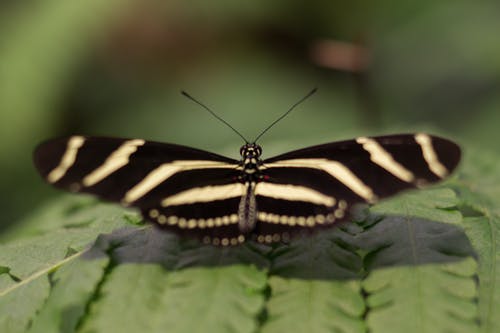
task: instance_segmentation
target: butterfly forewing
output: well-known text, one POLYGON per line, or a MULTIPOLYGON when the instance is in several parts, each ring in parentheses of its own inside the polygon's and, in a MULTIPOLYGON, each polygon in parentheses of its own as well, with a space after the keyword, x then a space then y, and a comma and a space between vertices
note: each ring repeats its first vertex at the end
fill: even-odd
POLYGON ((369 202, 395 194, 402 190, 436 182, 446 178, 456 167, 460 159, 460 148, 454 143, 448 140, 423 134, 371 137, 361 137, 355 140, 350 140, 315 146, 287 153, 264 161, 265 172, 275 181, 287 184, 297 182, 318 190, 325 193, 338 194, 345 199, 349 199, 349 194, 360 201, 365 201, 369 202), (325 184, 328 178, 337 185, 325 184))
MULTIPOLYGON (((42 176, 55 186, 68 189, 76 189, 81 186, 82 191, 93 193, 89 190, 95 186, 103 185, 103 182, 110 182, 116 189, 112 191, 118 196, 104 197, 110 200, 119 200, 123 191, 145 179, 152 172, 159 167, 164 166, 162 175, 174 175, 179 170, 197 170, 216 168, 234 169, 238 162, 232 159, 200 150, 182 146, 146 141, 139 139, 125 139, 94 137, 72 136, 73 137, 50 140, 39 145, 34 154, 34 162, 42 176)), ((109 190, 94 193, 101 196, 111 195, 109 190)), ((192 179, 195 183, 199 179, 192 179)))

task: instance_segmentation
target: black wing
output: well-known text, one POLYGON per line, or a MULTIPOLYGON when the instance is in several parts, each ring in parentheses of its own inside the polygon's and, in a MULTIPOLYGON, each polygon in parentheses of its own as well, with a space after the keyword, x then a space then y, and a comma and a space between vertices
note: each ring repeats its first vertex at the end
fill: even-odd
POLYGON ((258 218, 255 231, 260 241, 269 242, 298 231, 322 228, 347 219, 351 205, 362 202, 373 203, 382 198, 388 197, 406 189, 419 187, 437 182, 447 177, 458 165, 461 153, 459 147, 449 140, 425 134, 403 134, 368 138, 362 137, 352 140, 324 144, 290 152, 265 160, 263 166, 264 181, 257 184, 256 192, 257 196, 258 218))
POLYGON ((238 161, 204 151, 183 146, 146 141, 138 139, 124 139, 95 137, 73 136, 72 137, 50 140, 38 146, 34 154, 34 162, 41 175, 55 187, 76 192, 90 193, 100 198, 139 208, 145 218, 156 223, 161 227, 181 234, 188 233, 209 241, 228 245, 243 241, 237 223, 238 204, 242 193, 241 184, 234 182, 239 173, 237 169, 238 161))

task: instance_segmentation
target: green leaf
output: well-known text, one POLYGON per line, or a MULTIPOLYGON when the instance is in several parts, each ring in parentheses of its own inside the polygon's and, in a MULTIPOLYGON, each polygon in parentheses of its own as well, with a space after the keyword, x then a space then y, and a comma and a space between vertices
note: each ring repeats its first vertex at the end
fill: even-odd
POLYGON ((0 290, 3 290, 8 288, 16 283, 16 282, 11 275, 10 277, 9 270, 4 268, 0 275, 0 290))
MULTIPOLYGON (((70 214, 61 214, 57 216, 49 214, 55 220, 49 220, 48 225, 53 224, 61 226, 55 229, 50 228, 44 232, 34 231, 32 237, 24 237, 18 240, 0 246, 0 265, 8 270, 10 274, 19 279, 23 280, 34 274, 38 274, 42 271, 53 269, 57 267, 60 261, 65 260, 66 256, 83 251, 100 233, 108 232, 117 227, 124 227, 130 225, 129 220, 125 218, 123 210, 113 205, 100 204, 89 207, 82 206, 78 208, 73 207, 78 200, 73 199, 59 205, 61 211, 67 211, 68 207, 72 209, 70 214)), ((43 224, 45 220, 41 219, 38 224, 43 224)))
POLYGON ((371 208, 371 212, 381 214, 389 214, 419 217, 433 221, 443 222, 453 224, 460 224, 462 217, 461 213, 454 208, 459 204, 459 200, 456 195, 452 190, 444 188, 436 188, 417 191, 412 191, 382 202, 371 208))
POLYGON ((117 266, 110 271, 101 289, 96 303, 91 305, 88 321, 84 322, 82 332, 103 331, 110 329, 126 332, 149 331, 161 331, 166 328, 172 329, 177 332, 190 332, 204 330, 218 332, 254 332, 257 326, 257 316, 263 310, 264 298, 263 290, 266 285, 266 273, 255 266, 267 266, 259 251, 248 246, 233 248, 217 248, 210 246, 201 246, 196 242, 181 242, 175 235, 153 228, 124 230, 100 238, 95 247, 113 248, 110 254, 117 266), (246 267, 240 264, 247 262, 246 267))
POLYGON ((444 188, 409 192, 395 198, 387 200, 371 208, 370 212, 380 215, 378 222, 369 226, 365 232, 359 235, 359 246, 368 253, 365 258, 365 268, 370 269, 384 266, 401 265, 416 265, 428 263, 447 262, 458 260, 474 255, 474 251, 462 227, 462 215, 458 209, 459 199, 452 190, 444 188))
POLYGON ((345 227, 328 230, 324 230, 314 235, 297 240, 288 245, 277 247, 269 254, 272 259, 271 274, 292 278, 330 280, 334 279, 336 280, 355 279, 361 277, 362 271, 362 257, 357 253, 358 247, 356 244, 356 234, 362 230, 355 226, 345 227))
POLYGON ((343 332, 350 333, 365 332, 366 328, 362 317, 365 309, 364 301, 361 292, 360 283, 356 281, 343 282, 339 281, 318 281, 294 279, 285 279, 275 276, 269 280, 272 293, 267 305, 268 317, 262 328, 262 332, 343 332))
POLYGON ((358 236, 358 244, 366 253, 364 260, 364 267, 368 270, 373 270, 381 267, 409 265, 413 266, 431 263, 446 263, 461 260, 470 256, 474 256, 474 251, 463 229, 455 226, 407 216, 389 216, 384 218, 374 226, 358 236))
POLYGON ((82 332, 106 332, 110 331, 131 332, 152 332, 156 327, 154 321, 158 316, 158 312, 166 311, 162 304, 162 298, 168 283, 166 271, 160 265, 144 264, 129 264, 116 267, 108 275, 99 293, 99 299, 91 305, 88 319, 84 321, 82 332))
MULTIPOLYGON (((46 310, 45 306, 53 306, 62 308, 63 304, 51 305, 53 302, 58 303, 63 297, 57 295, 59 287, 52 290, 49 274, 56 272, 54 276, 56 281, 59 274, 65 275, 64 270, 59 273, 58 269, 76 260, 95 239, 99 233, 108 231, 113 228, 130 225, 129 220, 125 219, 123 210, 109 205, 98 204, 91 207, 76 204, 80 199, 74 199, 60 202, 58 212, 65 211, 65 214, 48 214, 51 218, 59 217, 49 222, 60 227, 49 231, 18 232, 20 239, 0 246, 0 310, 0 332, 25 332, 32 320, 38 317, 38 311, 42 309, 41 314, 52 310, 46 310), (108 213, 121 211, 120 218, 115 215, 102 216, 97 212, 108 213), (45 304, 47 296, 56 299, 45 304)), ((77 270, 77 274, 85 274, 86 270, 81 271, 77 270)), ((62 281, 76 279, 74 278, 63 278, 62 281)))
POLYGON ((162 318, 160 327, 167 328, 171 327, 173 331, 180 332, 254 332, 257 327, 257 319, 264 306, 264 299, 263 290, 266 285, 267 277, 265 273, 250 266, 244 267, 235 264, 235 266, 208 268, 195 268, 183 270, 173 274, 171 278, 171 295, 167 296, 165 307, 175 309, 162 318), (181 316, 185 318, 196 318, 196 320, 177 320, 181 316), (192 301, 196 299, 196 304, 192 301))
POLYGON ((371 211, 386 215, 378 223, 371 225, 359 238, 360 247, 367 252, 364 265, 369 274, 363 282, 363 288, 367 295, 368 314, 366 324, 371 332, 387 332, 387 326, 396 332, 473 332, 478 330, 475 275, 477 270, 477 265, 474 259, 474 251, 462 227, 462 216, 458 209, 459 200, 453 191, 446 189, 433 189, 406 194, 376 206, 371 211))
POLYGON ((51 278, 53 286, 50 294, 44 306, 34 319, 34 320, 28 332, 74 332, 77 325, 82 318, 86 309, 86 305, 92 298, 96 289, 104 274, 104 270, 109 262, 108 256, 101 259, 91 260, 78 259, 72 262, 55 272, 51 278))
POLYGON ((81 332, 105 332, 109 331, 130 332, 157 332, 167 330, 174 332, 255 332, 257 325, 257 316, 262 310, 264 299, 262 292, 266 282, 266 274, 249 266, 232 266, 221 268, 192 268, 174 272, 164 270, 161 266, 149 264, 127 264, 116 267, 106 280, 102 288, 100 300, 91 306, 90 317, 84 324, 81 332))
POLYGON ((500 331, 500 324, 498 321, 498 312, 500 308, 500 214, 496 214, 492 216, 476 217, 469 217, 464 219, 466 233, 471 239, 474 247, 479 257, 479 268, 478 272, 479 284, 479 297, 478 314, 481 324, 481 332, 493 333, 500 331))
POLYGON ((347 225, 331 230, 324 230, 320 233, 293 242, 289 245, 276 247, 269 254, 271 261, 271 275, 269 282, 271 293, 267 306, 267 316, 262 328, 262 332, 286 332, 290 331, 303 332, 365 332, 365 325, 362 317, 365 309, 359 278, 362 273, 362 258, 357 252, 356 235, 363 230, 354 225, 347 225))
POLYGON ((470 239, 479 257, 479 301, 478 314, 481 324, 481 332, 491 333, 500 331, 500 323, 498 319, 498 312, 500 308, 500 186, 500 159, 498 155, 475 152, 468 156, 469 163, 465 163, 461 176, 452 184, 459 194, 465 211, 464 227, 467 235, 470 239))
POLYGON ((437 265, 426 265, 407 267, 398 267, 381 269, 371 273, 363 283, 363 288, 368 294, 367 303, 369 310, 367 317, 367 325, 370 331, 375 333, 391 331, 396 332, 464 332, 469 333, 478 331, 475 299, 477 295, 476 286, 473 278, 476 271, 476 262, 470 258, 461 262, 437 265))
POLYGON ((49 281, 46 275, 41 275, 26 282, 29 283, 20 284, 14 289, 4 289, 0 294, 0 331, 12 333, 25 332, 31 320, 35 317, 37 312, 41 309, 49 292, 50 286, 49 281))
POLYGON ((0 242, 8 242, 11 240, 17 240, 64 230, 71 231, 71 230, 84 232, 92 230, 94 235, 100 232, 109 232, 123 226, 134 225, 138 224, 134 221, 141 220, 138 216, 137 212, 130 212, 125 210, 117 205, 100 203, 96 199, 87 197, 76 197, 72 195, 63 195, 57 200, 50 201, 37 210, 23 221, 0 236, 0 242))

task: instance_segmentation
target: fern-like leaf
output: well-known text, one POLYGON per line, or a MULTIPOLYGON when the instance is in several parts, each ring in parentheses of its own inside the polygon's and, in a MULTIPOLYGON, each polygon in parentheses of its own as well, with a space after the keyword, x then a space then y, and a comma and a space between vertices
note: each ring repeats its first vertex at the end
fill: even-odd
POLYGON ((455 180, 452 185, 459 194, 464 212, 464 226, 466 234, 470 239, 479 257, 479 301, 478 314, 481 325, 481 332, 488 333, 500 332, 500 324, 498 317, 500 310, 500 186, 500 159, 498 155, 475 152, 468 157, 468 161, 462 171, 462 176, 455 180))

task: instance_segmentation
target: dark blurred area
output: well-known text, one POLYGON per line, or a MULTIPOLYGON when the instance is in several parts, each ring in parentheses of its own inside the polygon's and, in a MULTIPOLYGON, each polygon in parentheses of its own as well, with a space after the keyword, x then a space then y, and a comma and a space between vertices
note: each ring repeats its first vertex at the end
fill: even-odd
POLYGON ((192 146, 236 157, 242 142, 233 132, 179 93, 182 88, 209 106, 246 136, 252 138, 316 85, 319 92, 277 125, 260 140, 266 157, 292 149, 360 135, 423 130, 449 136, 466 146, 496 151, 500 136, 500 2, 491 0, 476 2, 462 0, 434 1, 276 1, 215 1, 81 0, 0 1, 0 178, 1 208, 0 231, 11 225, 58 192, 43 183, 34 170, 30 156, 36 144, 50 137, 77 134, 143 138, 192 146))

